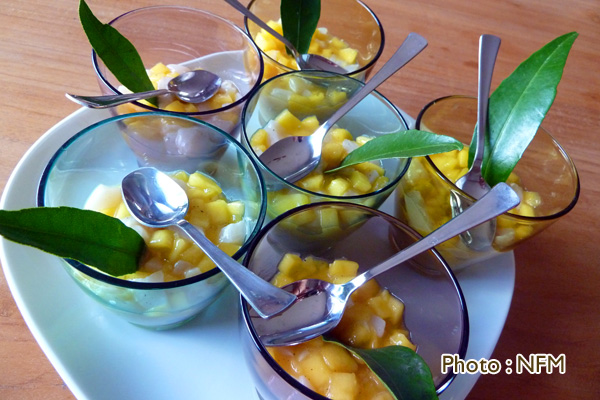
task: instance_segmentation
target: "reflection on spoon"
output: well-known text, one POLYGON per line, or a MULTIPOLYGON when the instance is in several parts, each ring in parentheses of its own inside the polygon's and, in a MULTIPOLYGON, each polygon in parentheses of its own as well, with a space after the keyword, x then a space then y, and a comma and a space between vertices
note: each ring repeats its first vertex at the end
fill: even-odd
POLYGON ((295 345, 319 336, 334 328, 341 320, 345 306, 351 294, 365 282, 413 257, 426 251, 466 230, 478 225, 507 211, 519 204, 520 198, 506 183, 500 183, 465 211, 420 240, 383 262, 373 267, 344 284, 334 284, 316 279, 303 279, 282 288, 296 295, 298 299, 294 304, 279 315, 266 319, 257 318, 255 313, 250 312, 254 327, 263 344, 270 346, 295 345))
POLYGON ((184 219, 189 207, 187 194, 176 182, 167 175, 154 168, 141 168, 127 175, 122 182, 122 192, 125 203, 131 214, 142 224, 156 228, 162 228, 170 226, 178 226, 209 257, 245 298, 261 317, 268 317, 279 313, 291 305, 295 301, 296 296, 273 285, 259 277, 234 260, 215 245, 198 229, 184 219))
POLYGON ((211 98, 220 88, 222 81, 218 75, 206 70, 193 70, 181 74, 169 81, 166 89, 162 89, 150 91, 127 94, 121 94, 98 96, 83 96, 71 94, 66 94, 67 98, 81 105, 91 108, 107 108, 134 101, 150 98, 169 93, 174 94, 183 101, 191 103, 201 103, 211 98))

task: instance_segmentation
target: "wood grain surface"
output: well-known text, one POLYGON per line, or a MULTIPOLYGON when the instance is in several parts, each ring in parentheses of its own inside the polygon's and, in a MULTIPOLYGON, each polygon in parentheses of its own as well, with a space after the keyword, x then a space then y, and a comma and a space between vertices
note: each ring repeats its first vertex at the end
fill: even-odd
MULTIPOLYGON (((429 100, 449 94, 476 95, 478 36, 486 32, 502 37, 502 45, 494 74, 493 89, 530 54, 555 37, 573 30, 581 33, 572 49, 555 102, 544 124, 574 159, 581 178, 581 196, 574 210, 554 225, 516 250, 516 284, 509 317, 492 357, 502 362, 519 354, 549 353, 566 355, 566 374, 504 374, 481 376, 468 399, 594 399, 600 392, 600 205, 600 0, 420 0, 366 0, 384 25, 387 46, 381 60, 387 60, 409 32, 418 32, 429 40, 430 46, 407 67, 386 82, 379 90, 399 107, 414 116, 429 100)), ((91 65, 90 48, 79 23, 76 0, 1 0, 0 5, 0 86, 3 96, 0 106, 0 190, 4 189, 11 172, 28 148, 46 131, 79 107, 64 97, 65 92, 98 93, 97 83, 91 65)), ((0 273, 0 399, 33 399, 60 400, 73 398, 29 331, 12 297, 4 276, 0 273)), ((89 0, 88 4, 102 21, 108 21, 126 11, 143 6, 163 4, 185 5, 208 10, 241 25, 242 18, 221 0, 128 0, 89 0)))

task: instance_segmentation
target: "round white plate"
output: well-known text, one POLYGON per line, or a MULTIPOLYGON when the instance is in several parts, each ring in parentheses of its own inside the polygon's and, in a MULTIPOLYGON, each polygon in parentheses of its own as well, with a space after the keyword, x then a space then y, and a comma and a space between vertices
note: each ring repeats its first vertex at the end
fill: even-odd
MULTIPOLYGON (((239 339, 238 296, 230 286, 215 304, 187 325, 170 331, 150 331, 130 325, 86 296, 67 275, 57 258, 32 248, 10 242, 0 238, 0 258, 10 290, 30 330, 44 352, 74 395, 81 400, 126 398, 155 399, 257 399, 242 352, 239 339)), ((506 253, 485 263, 467 268, 458 275, 467 303, 470 325, 470 335, 467 359, 489 359, 500 335, 510 306, 514 287, 515 265, 512 253, 506 253)), ((83 128, 110 116, 109 111, 81 109, 66 118, 43 135, 23 157, 11 175, 0 202, 0 209, 16 209, 34 206, 38 182, 46 163, 62 143, 83 128)), ((478 375, 460 375, 442 395, 442 399, 464 399, 476 382, 478 375)))

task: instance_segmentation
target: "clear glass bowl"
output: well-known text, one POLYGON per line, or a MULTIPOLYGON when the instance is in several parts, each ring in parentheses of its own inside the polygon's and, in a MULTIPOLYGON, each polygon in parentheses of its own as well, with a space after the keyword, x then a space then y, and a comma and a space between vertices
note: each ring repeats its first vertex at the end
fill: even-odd
MULTIPOLYGON (((385 42, 383 27, 374 12, 360 0, 328 0, 321 2, 321 12, 318 27, 326 28, 328 33, 346 42, 350 48, 358 50, 358 67, 346 75, 365 81, 377 61, 382 54, 385 42)), ((272 0, 252 0, 247 8, 264 21, 278 21, 280 17, 280 1, 272 0)), ((261 49, 265 63, 265 69, 264 80, 271 78, 279 74, 293 70, 270 56, 261 49)), ((245 28, 254 41, 257 33, 262 29, 247 18, 245 18, 245 28)))
MULTIPOLYGON (((44 170, 38 190, 37 205, 50 207, 65 206, 83 208, 90 195, 99 185, 118 186, 125 175, 141 166, 154 166, 166 172, 174 172, 184 169, 188 172, 198 171, 210 176, 219 183, 228 201, 241 200, 245 206, 246 235, 243 246, 232 256, 237 259, 242 257, 263 223, 266 208, 265 199, 265 186, 258 167, 245 149, 224 132, 197 119, 159 112, 120 115, 101 121, 77 133, 56 152, 44 170), (165 148, 160 158, 158 146, 144 148, 136 138, 140 130, 130 130, 131 125, 139 128, 140 124, 148 126, 156 125, 180 126, 186 133, 186 137, 195 136, 195 140, 202 143, 218 143, 218 146, 195 147, 196 151, 187 155, 169 153, 165 148), (137 145, 133 148, 129 144, 133 141, 137 145)), ((134 324, 152 329, 167 329, 183 324, 213 302, 228 283, 226 277, 215 268, 199 275, 176 281, 155 283, 131 281, 108 275, 88 266, 72 260, 65 260, 65 268, 85 293, 134 324)))
MULTIPOLYGON (((375 208, 379 207, 393 191, 408 168, 411 160, 394 158, 381 161, 387 183, 376 190, 363 194, 353 194, 349 191, 342 195, 324 194, 320 191, 309 190, 310 186, 301 186, 297 183, 291 184, 275 174, 260 160, 258 150, 251 145, 252 138, 255 133, 286 110, 290 111, 297 119, 316 117, 319 124, 323 122, 341 106, 345 100, 312 101, 305 91, 316 88, 320 91, 328 91, 324 96, 329 99, 337 98, 332 93, 344 92, 349 96, 364 84, 358 80, 342 75, 320 71, 294 71, 280 75, 262 84, 245 105, 242 114, 242 125, 241 142, 257 160, 266 182, 269 196, 267 214, 270 219, 295 206, 322 201, 342 201, 362 204, 375 208)), ((348 130, 354 139, 362 135, 376 137, 408 129, 407 124, 399 110, 388 100, 375 90, 337 122, 337 126, 348 130)))
MULTIPOLYGON (((578 200, 580 188, 578 175, 574 163, 561 146, 545 129, 540 128, 514 170, 514 174, 507 183, 517 183, 521 188, 514 186, 523 198, 536 198, 535 215, 519 215, 519 208, 504 214, 496 219, 497 228, 492 247, 478 251, 473 249, 458 236, 436 247, 455 271, 512 249, 545 229, 570 211, 578 200), (523 188, 540 196, 525 193, 523 188)), ((448 177, 442 172, 447 166, 435 163, 435 156, 413 158, 410 168, 398 188, 396 216, 423 235, 430 233, 451 217, 451 194, 474 201, 470 196, 455 186, 454 182, 459 176, 448 177)), ((420 113, 416 122, 416 128, 451 136, 466 144, 470 143, 477 120, 477 98, 462 96, 449 96, 432 101, 420 113)))
MULTIPOLYGON (((191 67, 205 69, 215 73, 225 80, 231 81, 239 91, 239 98, 230 104, 226 102, 213 109, 193 112, 179 111, 171 111, 177 115, 185 115, 192 116, 210 123, 230 134, 238 123, 242 106, 252 92, 261 82, 263 74, 263 62, 259 50, 245 32, 225 19, 205 11, 180 6, 153 6, 130 11, 114 19, 109 24, 115 28, 135 46, 146 68, 152 68, 156 63, 171 64, 185 63, 191 67)), ((102 94, 120 94, 119 83, 94 51, 91 57, 102 94)), ((156 111, 155 107, 139 102, 134 102, 111 109, 117 114, 144 111, 156 111)))
MULTIPOLYGON (((301 257, 314 256, 330 262, 336 259, 344 258, 358 262, 360 272, 378 264, 419 239, 420 235, 390 215, 356 204, 325 202, 301 207, 283 214, 265 226, 250 247, 244 262, 250 270, 267 280, 272 279, 284 254, 293 252, 301 257), (325 222, 319 215, 337 213, 340 223, 336 225, 325 222)), ((440 363, 442 353, 455 354, 464 359, 468 341, 468 316, 465 301, 458 283, 448 266, 436 250, 430 250, 375 278, 382 287, 386 288, 404 303, 404 322, 410 333, 410 340, 417 345, 417 353, 421 355, 430 367, 438 393, 446 389, 455 376, 452 371, 442 374, 440 363)), ((283 370, 269 354, 257 335, 250 316, 248 304, 241 298, 243 321, 241 325, 245 354, 259 396, 264 400, 289 398, 298 399, 326 399, 303 385, 283 370)))

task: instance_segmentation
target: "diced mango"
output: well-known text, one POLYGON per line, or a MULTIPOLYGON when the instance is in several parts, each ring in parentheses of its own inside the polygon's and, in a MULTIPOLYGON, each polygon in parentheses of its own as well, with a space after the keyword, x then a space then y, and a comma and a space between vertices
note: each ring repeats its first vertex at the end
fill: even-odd
POLYGON ((165 252, 170 251, 173 246, 174 240, 174 236, 173 231, 166 229, 161 229, 153 232, 147 245, 151 249, 161 252, 165 252))

